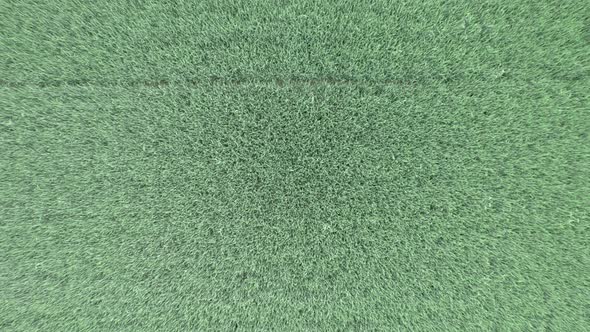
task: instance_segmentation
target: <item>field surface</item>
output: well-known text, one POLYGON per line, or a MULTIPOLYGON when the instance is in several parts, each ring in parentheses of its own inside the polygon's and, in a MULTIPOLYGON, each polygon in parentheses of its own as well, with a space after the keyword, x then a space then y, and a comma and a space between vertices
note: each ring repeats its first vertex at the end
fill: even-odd
POLYGON ((0 1, 0 331, 187 331, 433 331, 589 331, 590 323, 590 5, 583 0, 383 1, 49 1, 0 1))

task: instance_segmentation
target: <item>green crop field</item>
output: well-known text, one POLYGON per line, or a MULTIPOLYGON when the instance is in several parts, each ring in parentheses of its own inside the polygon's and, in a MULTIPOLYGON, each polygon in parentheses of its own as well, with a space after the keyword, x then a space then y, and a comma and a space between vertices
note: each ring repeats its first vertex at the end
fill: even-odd
POLYGON ((590 323, 590 3, 582 0, 390 1, 314 0, 282 1, 24 1, 0 0, 0 331, 407 331, 589 331, 590 323))

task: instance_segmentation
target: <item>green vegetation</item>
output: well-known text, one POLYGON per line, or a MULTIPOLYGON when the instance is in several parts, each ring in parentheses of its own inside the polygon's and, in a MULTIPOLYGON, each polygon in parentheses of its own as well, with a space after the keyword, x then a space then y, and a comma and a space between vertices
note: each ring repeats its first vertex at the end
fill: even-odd
POLYGON ((101 1, 0 1, 0 330, 239 330, 359 330, 549 330, 582 331, 590 329, 590 38, 588 4, 584 1, 345 1, 101 1))

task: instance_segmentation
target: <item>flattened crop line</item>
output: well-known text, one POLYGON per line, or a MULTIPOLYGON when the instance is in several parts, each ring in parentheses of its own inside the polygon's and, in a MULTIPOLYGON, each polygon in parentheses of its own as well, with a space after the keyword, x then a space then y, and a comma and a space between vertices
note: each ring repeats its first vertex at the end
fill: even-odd
POLYGON ((351 79, 313 78, 287 78, 265 79, 250 79, 246 78, 230 79, 219 77, 210 77, 202 79, 168 80, 163 79, 159 80, 119 81, 96 81, 83 79, 77 80, 46 81, 38 82, 13 82, 4 80, 0 80, 0 87, 36 87, 40 88, 70 86, 95 86, 110 87, 114 86, 147 87, 165 87, 177 85, 195 85, 193 86, 214 84, 225 85, 233 85, 237 86, 241 85, 260 84, 275 85, 279 87, 293 85, 396 85, 414 85, 419 83, 419 81, 405 80, 373 80, 351 79))

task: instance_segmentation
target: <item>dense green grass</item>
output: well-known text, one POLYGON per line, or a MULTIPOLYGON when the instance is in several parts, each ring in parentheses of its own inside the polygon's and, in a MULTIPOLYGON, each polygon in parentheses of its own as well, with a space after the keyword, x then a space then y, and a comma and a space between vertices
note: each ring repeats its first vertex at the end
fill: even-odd
POLYGON ((472 4, 456 1, 258 1, 148 2, 0 1, 0 329, 5 330, 343 330, 550 330, 581 331, 590 329, 590 65, 589 6, 583 1, 486 1, 472 4))

